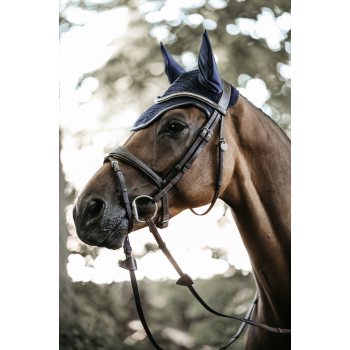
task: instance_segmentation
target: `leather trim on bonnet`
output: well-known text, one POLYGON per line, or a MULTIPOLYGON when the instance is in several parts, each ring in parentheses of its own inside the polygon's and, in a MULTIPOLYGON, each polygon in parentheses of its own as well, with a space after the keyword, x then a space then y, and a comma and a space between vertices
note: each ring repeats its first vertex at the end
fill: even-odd
POLYGON ((179 103, 175 103, 174 105, 175 99, 171 101, 170 106, 167 107, 163 109, 151 119, 144 124, 139 125, 136 130, 134 127, 130 130, 133 131, 139 130, 146 127, 161 116, 163 114, 169 110, 178 108, 182 106, 182 107, 192 105, 200 109, 205 113, 208 118, 210 117, 210 114, 207 108, 200 104, 192 101, 190 101, 179 103))
MULTIPOLYGON (((136 121, 131 131, 136 131, 145 128, 162 116, 166 111, 182 106, 189 105, 193 105, 205 112, 208 118, 214 111, 213 107, 207 104, 203 101, 200 101, 190 97, 179 97, 160 103, 154 104, 143 113, 136 121)), ((216 103, 218 102, 221 94, 210 90, 199 82, 199 70, 195 69, 181 74, 162 96, 163 97, 174 93, 183 92, 188 92, 200 95, 216 103)), ((238 90, 230 84, 231 86, 231 95, 228 108, 236 104, 239 94, 238 90)))

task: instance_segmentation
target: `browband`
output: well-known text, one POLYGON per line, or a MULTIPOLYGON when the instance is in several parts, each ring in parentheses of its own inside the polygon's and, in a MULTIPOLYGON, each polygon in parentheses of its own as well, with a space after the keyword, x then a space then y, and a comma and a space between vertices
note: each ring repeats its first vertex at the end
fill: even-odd
POLYGON ((220 100, 218 104, 207 98, 201 95, 189 92, 178 92, 161 97, 159 96, 154 99, 155 103, 158 104, 175 98, 184 97, 189 97, 204 102, 209 105, 213 108, 219 111, 224 114, 226 113, 229 102, 229 99, 231 95, 231 88, 229 83, 223 79, 222 78, 223 86, 223 91, 222 96, 226 97, 225 98, 220 100))
POLYGON ((204 96, 193 93, 187 92, 178 92, 162 97, 158 97, 154 100, 156 104, 157 104, 170 100, 174 98, 185 97, 190 97, 201 101, 204 102, 209 105, 215 109, 217 109, 223 112, 222 108, 218 105, 209 99, 205 98, 204 96))

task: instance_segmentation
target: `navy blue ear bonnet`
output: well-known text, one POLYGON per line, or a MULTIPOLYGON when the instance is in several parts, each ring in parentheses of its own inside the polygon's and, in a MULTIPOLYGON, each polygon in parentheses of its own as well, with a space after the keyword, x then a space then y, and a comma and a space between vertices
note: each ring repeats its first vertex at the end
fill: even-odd
MULTIPOLYGON (((161 43, 161 49, 164 61, 166 74, 171 85, 161 97, 156 98, 156 103, 145 111, 136 121, 131 131, 135 131, 145 128, 163 115, 166 111, 187 106, 194 106, 202 110, 209 119, 215 108, 211 107, 212 102, 217 103, 221 95, 223 88, 222 82, 219 74, 209 40, 207 32, 205 30, 198 58, 198 69, 187 72, 174 60, 161 43), (201 95, 204 99, 193 98, 189 96, 185 96, 173 97, 168 100, 163 97, 182 92, 191 93, 201 95)), ((239 93, 237 89, 231 85, 231 95, 228 108, 236 104, 239 93)))

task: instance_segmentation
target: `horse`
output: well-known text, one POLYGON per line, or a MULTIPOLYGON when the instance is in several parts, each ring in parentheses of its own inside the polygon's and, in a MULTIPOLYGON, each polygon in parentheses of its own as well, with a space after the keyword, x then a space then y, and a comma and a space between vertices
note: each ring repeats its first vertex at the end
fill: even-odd
MULTIPOLYGON (((231 89, 236 92, 236 98, 221 117, 226 122, 222 128, 224 142, 220 137, 220 125, 214 127, 211 138, 200 154, 183 176, 167 193, 170 218, 175 217, 185 210, 204 206, 212 203, 214 190, 217 186, 220 148, 217 139, 226 144, 218 197, 226 203, 231 211, 250 259, 259 297, 252 316, 253 321, 287 329, 291 327, 291 141, 274 121, 244 97, 231 85, 231 89)), ((194 142, 207 122, 208 116, 203 104, 191 102, 175 103, 170 106, 161 106, 156 119, 153 110, 134 125, 132 134, 123 146, 163 179, 174 169, 194 142)), ((73 215, 78 236, 86 244, 113 249, 121 248, 128 232, 144 228, 147 224, 134 218, 130 224, 122 185, 116 179, 116 173, 107 159, 104 164, 91 179, 79 196, 74 206, 73 215)), ((217 69, 207 33, 205 31, 198 61, 199 68, 194 74, 201 91, 214 91, 219 97, 221 80, 217 69)), ((142 171, 119 158, 118 163, 124 177, 127 196, 130 200, 140 196, 151 196, 159 191, 159 187, 142 171)), ((246 349, 291 349, 291 336, 271 333, 261 328, 249 327, 246 349)), ((174 60, 161 44, 161 48, 169 81, 174 87, 182 78, 185 82, 190 75, 174 60)), ((154 208, 151 202, 141 197, 138 212, 145 217, 153 214, 154 208)), ((164 200, 158 199, 159 210, 154 219, 162 227, 168 225, 164 221, 164 200)))

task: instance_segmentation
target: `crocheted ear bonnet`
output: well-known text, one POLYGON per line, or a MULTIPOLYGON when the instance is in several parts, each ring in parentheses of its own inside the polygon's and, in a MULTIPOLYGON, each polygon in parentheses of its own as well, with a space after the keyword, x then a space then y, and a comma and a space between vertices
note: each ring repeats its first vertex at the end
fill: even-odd
MULTIPOLYGON (((204 111, 208 119, 214 110, 209 104, 204 101, 189 97, 177 97, 164 101, 157 101, 159 99, 172 94, 182 92, 188 92, 200 95, 216 103, 219 101, 223 88, 222 83, 209 40, 207 32, 205 31, 202 38, 202 42, 198 58, 198 67, 200 68, 188 72, 179 65, 167 51, 162 43, 160 44, 165 66, 165 71, 168 77, 169 82, 171 85, 161 97, 158 97, 155 104, 146 110, 136 121, 131 131, 135 131, 145 128, 163 115, 167 111, 173 109, 192 105, 204 111)), ((239 93, 237 89, 231 85, 231 95, 228 108, 236 104, 239 93)))

